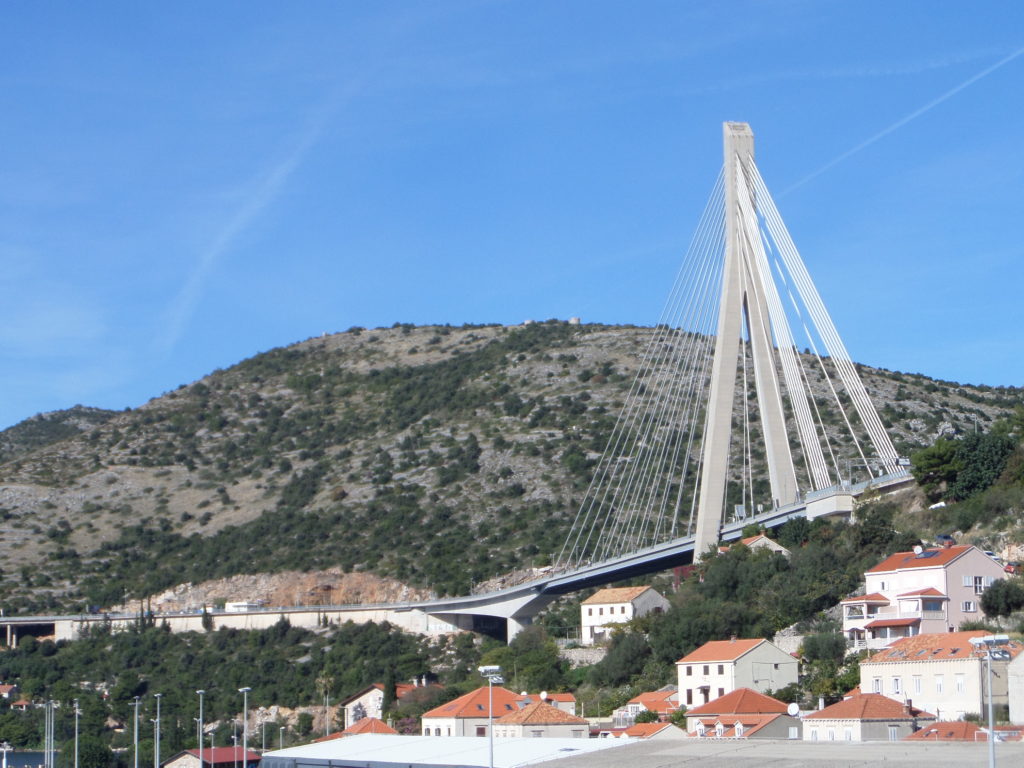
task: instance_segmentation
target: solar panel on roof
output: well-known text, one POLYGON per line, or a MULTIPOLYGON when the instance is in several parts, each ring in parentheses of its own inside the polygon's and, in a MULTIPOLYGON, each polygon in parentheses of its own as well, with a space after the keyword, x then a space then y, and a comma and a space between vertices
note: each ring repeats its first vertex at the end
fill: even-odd
POLYGON ((940 550, 927 550, 915 556, 915 559, 925 559, 934 557, 938 555, 940 550))

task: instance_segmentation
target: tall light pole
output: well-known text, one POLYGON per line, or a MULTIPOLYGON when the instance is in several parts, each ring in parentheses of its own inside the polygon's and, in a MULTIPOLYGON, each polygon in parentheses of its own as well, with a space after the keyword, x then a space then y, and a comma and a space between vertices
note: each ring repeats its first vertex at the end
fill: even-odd
POLYGON ((161 728, 160 717, 162 692, 154 694, 156 701, 156 717, 154 721, 155 734, 154 755, 154 768, 160 768, 160 748, 161 728))
POLYGON ((198 738, 198 748, 199 768, 204 768, 203 765, 203 698, 206 691, 202 689, 195 691, 199 698, 198 738))
POLYGON ((79 718, 80 712, 78 699, 73 699, 75 722, 74 733, 74 768, 79 768, 79 718))
POLYGON ((139 739, 138 737, 140 696, 134 696, 134 710, 133 745, 134 756, 133 754, 133 768, 139 768, 138 751, 138 745, 139 739))
POLYGON ((996 763, 995 756, 995 746, 994 715, 992 693, 992 673, 991 664, 992 660, 1008 660, 1012 657, 1009 652, 998 647, 1008 644, 1010 638, 1004 634, 979 637, 973 637, 969 640, 976 650, 983 652, 986 665, 987 700, 988 720, 988 751, 990 768, 995 768, 996 763))
POLYGON ((261 723, 262 739, 262 743, 261 752, 266 752, 266 729, 267 721, 263 720, 261 723))
POLYGON ((493 746, 494 748, 493 731, 493 685, 496 683, 500 685, 504 683, 504 679, 501 675, 501 667, 496 665, 486 665, 478 668, 480 674, 488 679, 488 694, 489 698, 488 709, 488 727, 489 749, 489 768, 493 768, 494 763, 493 746))
POLYGON ((251 690, 251 687, 246 686, 238 689, 243 695, 243 756, 242 758, 243 766, 246 765, 247 755, 248 718, 248 713, 247 698, 248 694, 251 690))
POLYGON ((279 748, 283 750, 283 745, 285 728, 283 725, 279 729, 279 748))

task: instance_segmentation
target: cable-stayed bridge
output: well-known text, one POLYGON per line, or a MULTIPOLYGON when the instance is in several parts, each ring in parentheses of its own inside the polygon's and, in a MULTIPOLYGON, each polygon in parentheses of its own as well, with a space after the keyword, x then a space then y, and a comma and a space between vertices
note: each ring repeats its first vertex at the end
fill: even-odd
MULTIPOLYGON (((854 498, 867 487, 889 487, 912 481, 892 444, 755 163, 753 131, 744 123, 725 123, 724 162, 667 301, 588 490, 552 568, 542 578, 498 592, 399 605, 334 607, 338 611, 382 612, 401 626, 428 632, 473 629, 512 636, 556 595, 685 564, 738 537, 748 523, 774 527, 792 518, 851 515, 854 498)), ((273 609, 274 614, 310 613, 307 609, 273 609)), ((10 618, 0 624, 24 623, 34 617, 10 618)), ((87 616, 60 620, 87 622, 87 616)))

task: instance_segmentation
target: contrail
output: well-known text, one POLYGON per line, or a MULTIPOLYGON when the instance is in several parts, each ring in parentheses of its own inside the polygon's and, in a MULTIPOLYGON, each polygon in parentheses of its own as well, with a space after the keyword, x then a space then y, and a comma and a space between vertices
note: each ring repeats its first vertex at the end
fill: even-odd
POLYGON ((846 151, 784 190, 781 194, 784 195, 796 189, 850 157, 871 145, 952 97, 966 88, 1024 54, 1024 48, 1020 48, 916 110, 852 148, 846 151))

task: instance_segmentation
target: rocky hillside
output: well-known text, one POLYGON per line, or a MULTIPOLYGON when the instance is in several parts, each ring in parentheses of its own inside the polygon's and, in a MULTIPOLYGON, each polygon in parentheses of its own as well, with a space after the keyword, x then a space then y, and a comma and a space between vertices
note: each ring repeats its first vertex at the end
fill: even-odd
MULTIPOLYGON (((159 593, 180 584, 245 574, 326 569, 371 573, 440 593, 466 592, 479 582, 521 567, 544 565, 560 545, 629 386, 652 329, 552 322, 521 326, 356 328, 261 354, 151 401, 135 411, 112 413, 78 408, 29 420, 0 434, 4 462, 0 467, 0 552, 4 561, 0 600, 9 611, 120 603, 159 593)), ((903 454, 940 436, 985 427, 1021 402, 1021 389, 972 387, 862 367, 865 384, 903 454)))

